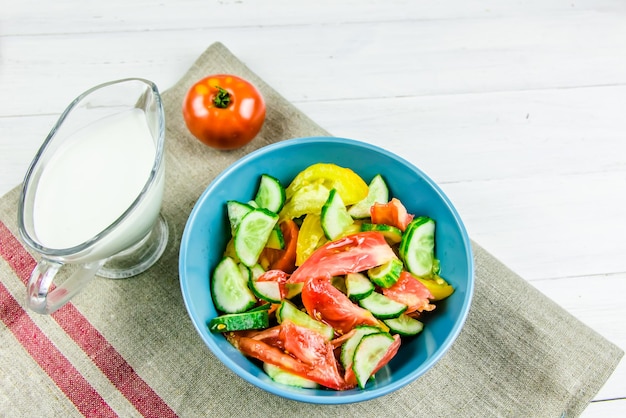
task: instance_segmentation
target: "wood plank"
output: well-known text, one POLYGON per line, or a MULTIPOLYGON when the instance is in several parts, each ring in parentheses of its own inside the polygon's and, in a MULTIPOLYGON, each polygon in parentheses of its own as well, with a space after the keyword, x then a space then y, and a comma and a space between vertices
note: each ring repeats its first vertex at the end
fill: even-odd
POLYGON ((122 32, 3 37, 3 55, 4 65, 0 88, 0 95, 13 99, 0 102, 0 116, 59 112, 76 93, 105 80, 135 75, 152 79, 164 89, 176 81, 204 48, 214 41, 221 40, 266 80, 293 101, 379 98, 574 87, 593 85, 626 85, 626 55, 613 52, 626 49, 626 26, 621 15, 581 12, 550 18, 541 16, 432 21, 369 22, 340 25, 233 27, 190 30, 181 29, 150 32, 122 32), (35 100, 43 87, 49 100, 35 100), (604 48, 597 48, 594 39, 603 39, 604 48))
POLYGON ((626 143, 623 139, 626 127, 623 111, 626 107, 626 86, 607 87, 468 94, 380 99, 368 101, 356 100, 340 100, 298 103, 299 107, 334 135, 365 140, 408 158, 440 183, 453 183, 459 181, 484 181, 511 178, 527 178, 566 174, 625 171, 626 143))
POLYGON ((57 119, 57 115, 52 115, 46 116, 42 116, 26 117, 0 118, 0 153, 0 197, 21 183, 26 173, 27 168, 41 145, 57 119))
POLYGON ((626 177, 623 172, 591 174, 580 176, 572 175, 537 178, 445 184, 443 188, 457 207, 472 237, 482 245, 493 250, 495 256, 528 280, 550 277, 573 276, 602 273, 626 272, 626 240, 617 238, 626 236, 626 224, 623 219, 624 197, 616 194, 626 189, 626 177))
MULTIPOLYGON (((462 181, 490 181, 511 178, 539 178, 558 175, 577 175, 600 172, 623 172, 626 167, 626 141, 622 140, 626 127, 626 120, 622 115, 622 109, 626 108, 626 86, 573 89, 558 89, 530 92, 513 92, 392 99, 380 99, 372 102, 343 100, 299 103, 299 107, 315 120, 335 135, 359 139, 374 143, 409 159, 439 183, 444 184, 462 181)), ((24 117, 5 117, 0 119, 5 134, 0 139, 0 147, 25 146, 31 151, 42 141, 56 119, 56 115, 50 114, 40 119, 24 117)), ((80 92, 65 93, 68 100, 80 92)), ((27 99, 33 101, 39 100, 36 96, 27 99)))
POLYGON ((503 2, 496 0, 468 0, 455 3, 452 8, 448 2, 407 2, 403 0, 381 0, 364 2, 360 0, 319 0, 315 2, 284 0, 273 0, 270 5, 257 4, 254 8, 245 2, 234 0, 188 0, 156 3, 144 1, 109 0, 105 3, 93 3, 77 9, 73 0, 58 0, 42 8, 39 0, 21 0, 2 6, 1 27, 2 33, 11 35, 135 31, 237 27, 273 25, 305 25, 320 24, 331 25, 352 23, 412 20, 416 21, 485 18, 496 18, 580 13, 586 11, 617 13, 626 11, 624 3, 618 0, 585 0, 574 3, 557 0, 533 0, 522 2, 503 2))

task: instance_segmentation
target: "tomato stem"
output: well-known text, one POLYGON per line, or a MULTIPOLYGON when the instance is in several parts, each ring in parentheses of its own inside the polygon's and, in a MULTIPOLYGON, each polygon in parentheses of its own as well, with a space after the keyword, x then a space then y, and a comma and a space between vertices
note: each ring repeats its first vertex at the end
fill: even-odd
POLYGON ((218 89, 218 94, 214 97, 213 102, 214 105, 219 108, 226 108, 229 104, 231 100, 230 95, 228 91, 221 87, 216 85, 215 87, 218 89))

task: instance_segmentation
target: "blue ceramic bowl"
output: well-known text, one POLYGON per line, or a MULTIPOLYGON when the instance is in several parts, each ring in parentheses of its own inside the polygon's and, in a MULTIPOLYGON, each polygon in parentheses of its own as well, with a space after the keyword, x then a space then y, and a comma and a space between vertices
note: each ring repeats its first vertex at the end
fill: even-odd
POLYGON ((452 345, 462 328, 470 307, 474 284, 473 257, 467 232, 456 210, 440 188, 421 171, 406 160, 380 148, 354 140, 326 137, 315 137, 288 140, 264 147, 244 157, 225 170, 211 183, 198 200, 188 219, 181 242, 179 265, 180 281, 184 301, 190 317, 198 333, 216 357, 241 378, 269 392, 289 399, 318 404, 343 404, 368 400, 393 392, 420 377, 436 363, 452 345), (212 302, 209 281, 210 273, 220 260, 230 233, 225 204, 229 198, 246 202, 254 197, 261 173, 270 173, 286 185, 304 168, 317 162, 328 162, 351 168, 369 182, 374 175, 381 173, 389 186, 391 195, 400 199, 411 213, 429 216, 436 220, 436 255, 441 261, 441 275, 454 286, 455 292, 446 300, 438 303, 437 309, 428 317, 423 332, 413 339, 405 339, 398 353, 391 362, 376 375, 376 379, 363 390, 338 391, 294 388, 274 383, 257 364, 245 357, 228 343, 222 335, 208 332, 207 322, 217 314, 212 302))

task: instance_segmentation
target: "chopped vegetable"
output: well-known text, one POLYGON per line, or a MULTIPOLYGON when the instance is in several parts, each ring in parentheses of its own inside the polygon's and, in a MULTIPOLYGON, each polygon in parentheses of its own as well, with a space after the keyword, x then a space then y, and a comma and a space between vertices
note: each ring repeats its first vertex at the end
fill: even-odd
POLYGON ((401 201, 393 197, 388 203, 374 203, 370 210, 372 223, 377 224, 384 224, 396 227, 402 231, 404 231, 412 220, 414 216, 408 213, 401 201))
POLYGON ((239 331, 257 329, 263 329, 269 327, 269 318, 267 310, 257 310, 249 312, 222 315, 212 319, 209 324, 209 330, 213 332, 220 332, 239 331))
POLYGON ((326 242, 326 239, 324 231, 321 225, 320 216, 310 213, 305 216, 300 228, 298 235, 295 266, 301 266, 308 257, 320 246, 326 242))
POLYGON ((327 163, 320 163, 309 166, 298 174, 286 189, 287 198, 294 198, 295 193, 307 185, 316 184, 322 184, 327 190, 336 189, 345 205, 352 205, 366 198, 369 190, 367 185, 360 176, 350 169, 333 164, 327 163))
POLYGON ((370 209, 374 203, 386 203, 389 199, 389 190, 384 180, 380 174, 376 174, 368 186, 368 194, 364 199, 351 206, 348 211, 349 215, 356 219, 360 219, 369 218, 371 215, 370 209))
POLYGON ((454 288, 438 275, 434 275, 434 277, 426 279, 427 278, 415 277, 420 282, 431 292, 433 301, 439 301, 444 299, 451 295, 454 291, 454 288))
POLYGON ((286 197, 286 193, 285 190, 278 179, 267 174, 262 174, 257 193, 253 201, 260 207, 265 208, 273 212, 278 213, 284 205, 286 197))
POLYGON ((397 317, 407 310, 407 305, 401 303, 393 300, 377 292, 373 292, 368 296, 358 301, 360 306, 373 314, 377 318, 384 319, 395 318, 397 317))
POLYGON ((289 280, 293 283, 320 276, 333 276, 362 271, 381 265, 396 257, 394 251, 387 243, 381 234, 374 232, 361 232, 328 242, 318 249, 300 266, 294 271, 289 280))
POLYGON ((435 222, 430 218, 423 216, 410 222, 406 229, 399 247, 399 253, 403 260, 408 270, 413 274, 420 277, 428 277, 433 273, 434 259, 434 246, 435 222))
POLYGON ((369 279, 375 284, 383 288, 388 288, 394 285, 398 280, 403 269, 403 263, 399 259, 393 258, 385 263, 376 267, 369 269, 367 272, 369 279))
POLYGON ((356 272, 358 273, 348 273, 345 278, 346 293, 348 297, 354 300, 359 300, 365 298, 371 294, 375 289, 374 285, 370 279, 366 275, 356 272))
POLYGON ((236 262, 230 257, 225 257, 216 267, 211 280, 211 291, 214 303, 217 309, 226 313, 240 313, 245 311, 255 305, 256 299, 250 290, 247 285, 248 277, 245 278, 236 262))
POLYGON ((368 380, 380 367, 380 365, 386 357, 395 355, 400 345, 399 338, 395 338, 387 333, 381 332, 379 333, 369 334, 364 336, 359 343, 354 353, 353 368, 360 388, 365 388, 368 380))
POLYGON ((257 263, 259 257, 269 238, 273 228, 278 220, 278 216, 274 213, 264 208, 256 208, 245 215, 241 220, 235 232, 234 241, 234 245, 235 251, 239 259, 247 266, 251 266, 257 263))
POLYGON ((389 328, 391 332, 398 334, 402 336, 412 336, 417 334, 423 330, 424 325, 421 321, 404 314, 402 314, 395 318, 386 319, 383 321, 389 328))
POLYGON ((342 234, 354 221, 348 213, 346 208, 341 198, 336 189, 331 189, 328 199, 322 208, 320 222, 325 234, 328 239, 332 240, 342 235, 342 234))

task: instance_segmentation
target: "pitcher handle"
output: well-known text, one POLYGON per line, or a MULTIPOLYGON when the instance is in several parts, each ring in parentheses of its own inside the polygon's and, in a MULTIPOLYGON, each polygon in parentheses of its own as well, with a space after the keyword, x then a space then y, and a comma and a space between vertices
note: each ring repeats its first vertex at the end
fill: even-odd
POLYGON ((36 267, 31 274, 27 288, 27 298, 26 303, 29 308, 38 313, 43 314, 51 314, 60 308, 89 283, 94 277, 99 268, 104 264, 105 260, 101 260, 89 263, 83 265, 60 285, 50 291, 53 280, 59 270, 65 264, 44 258, 40 260, 36 267))

